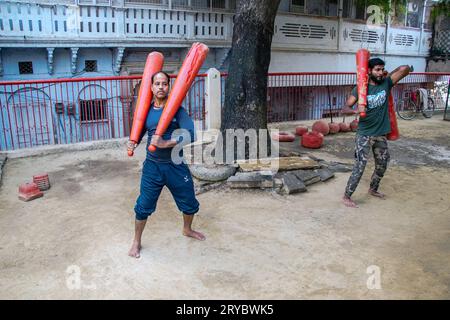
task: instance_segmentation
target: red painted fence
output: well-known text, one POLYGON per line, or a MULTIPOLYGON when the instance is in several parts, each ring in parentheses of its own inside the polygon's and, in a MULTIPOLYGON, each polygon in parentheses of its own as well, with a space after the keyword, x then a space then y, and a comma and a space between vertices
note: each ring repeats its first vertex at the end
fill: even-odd
MULTIPOLYGON (((128 136, 131 128, 133 112, 137 97, 140 80, 139 76, 82 78, 0 82, 0 150, 9 150, 53 144, 62 144, 124 137, 128 136)), ((204 128, 205 110, 204 91, 205 75, 198 75, 183 104, 192 118, 200 129, 204 128)), ((172 83, 175 76, 171 76, 172 83)))
MULTIPOLYGON (((132 121, 131 117, 133 113, 139 87, 140 76, 121 76, 115 77, 80 78, 21 81, 0 81, 0 151, 54 144, 62 144, 125 137, 129 135, 132 121)), ((315 119, 337 115, 356 82, 356 73, 344 73, 269 73, 268 80, 267 100, 268 106, 268 121, 273 122, 315 119)), ((393 90, 394 98, 398 100, 408 93, 420 87, 429 89, 430 94, 434 97, 436 108, 444 108, 450 74, 440 73, 413 73, 401 81, 393 90)), ((196 79, 183 103, 199 130, 205 129, 205 74, 200 74, 196 79)), ((222 106, 224 99, 226 74, 222 74, 222 106)))

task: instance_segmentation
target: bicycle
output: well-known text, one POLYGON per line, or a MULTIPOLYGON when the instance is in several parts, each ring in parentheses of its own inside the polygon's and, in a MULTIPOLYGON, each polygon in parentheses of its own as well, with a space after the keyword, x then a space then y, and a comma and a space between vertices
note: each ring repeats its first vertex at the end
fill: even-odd
POLYGON ((405 91, 403 96, 401 100, 397 102, 396 106, 397 106, 396 110, 399 117, 405 120, 411 120, 415 117, 417 113, 421 112, 425 118, 431 118, 433 114, 435 109, 435 105, 434 100, 429 94, 427 101, 427 106, 425 109, 423 102, 420 101, 419 94, 415 91, 405 91))

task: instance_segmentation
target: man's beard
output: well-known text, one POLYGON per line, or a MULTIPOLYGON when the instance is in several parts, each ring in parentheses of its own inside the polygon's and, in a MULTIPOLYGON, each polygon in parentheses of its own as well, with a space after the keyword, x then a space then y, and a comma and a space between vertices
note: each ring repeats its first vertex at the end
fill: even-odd
POLYGON ((381 78, 379 79, 376 77, 372 75, 370 75, 370 79, 375 82, 375 83, 380 84, 383 82, 383 77, 379 77, 381 78))

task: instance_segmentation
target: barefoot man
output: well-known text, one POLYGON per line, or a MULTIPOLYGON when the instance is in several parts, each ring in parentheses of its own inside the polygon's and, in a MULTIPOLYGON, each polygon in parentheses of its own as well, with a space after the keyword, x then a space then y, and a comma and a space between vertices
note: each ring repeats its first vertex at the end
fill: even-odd
MULTIPOLYGON (((370 149, 372 149, 375 162, 375 169, 371 179, 369 190, 369 194, 376 197, 383 198, 386 196, 378 191, 380 182, 386 170, 390 158, 386 135, 391 131, 388 110, 388 100, 392 87, 412 71, 412 67, 405 65, 399 67, 385 77, 384 61, 378 58, 373 58, 369 60, 369 76, 366 117, 359 119, 358 129, 356 134, 355 145, 355 161, 352 172, 347 184, 343 198, 343 203, 349 207, 358 207, 351 198, 363 174, 369 154, 370 149)), ((358 108, 352 109, 358 99, 357 87, 356 86, 353 90, 341 112, 342 114, 351 115, 358 114, 358 108)))
MULTIPOLYGON (((172 139, 172 133, 177 129, 188 130, 191 140, 190 142, 194 141, 194 124, 184 109, 180 107, 176 115, 163 136, 158 136, 154 134, 168 97, 170 81, 168 75, 163 72, 159 72, 152 76, 152 90, 154 98, 150 108, 146 122, 146 129, 148 133, 147 151, 146 159, 143 166, 139 196, 134 209, 136 215, 134 240, 128 255, 139 259, 140 255, 142 234, 148 217, 155 211, 157 202, 163 187, 167 186, 171 193, 179 210, 183 213, 184 224, 183 229, 183 235, 200 240, 206 240, 202 233, 192 230, 193 215, 199 211, 199 203, 196 199, 192 177, 186 163, 176 164, 172 161, 171 153, 174 146, 181 143, 180 139, 172 139), (157 147, 155 152, 148 151, 149 143, 157 147)), ((144 129, 138 144, 128 142, 128 149, 135 150, 145 133, 144 129)))

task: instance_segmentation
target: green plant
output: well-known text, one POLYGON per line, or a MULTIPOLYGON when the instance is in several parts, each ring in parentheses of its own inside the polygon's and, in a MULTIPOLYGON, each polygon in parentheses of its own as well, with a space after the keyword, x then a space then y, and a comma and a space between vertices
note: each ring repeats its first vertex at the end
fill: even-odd
POLYGON ((363 7, 368 7, 374 5, 380 7, 384 15, 389 14, 392 16, 404 16, 406 12, 407 4, 407 0, 356 0, 355 5, 360 8, 363 7))
POLYGON ((356 6, 361 8, 362 7, 369 7, 370 5, 374 5, 379 6, 382 10, 383 13, 388 13, 390 9, 390 1, 388 0, 357 0, 356 2, 356 6))
POLYGON ((431 21, 434 23, 439 16, 443 16, 450 17, 450 1, 448 0, 440 0, 439 2, 433 5, 430 16, 431 21))
POLYGON ((392 0, 393 8, 391 8, 395 11, 391 12, 391 15, 400 15, 404 16, 406 13, 407 9, 407 5, 408 1, 406 0, 392 0))

